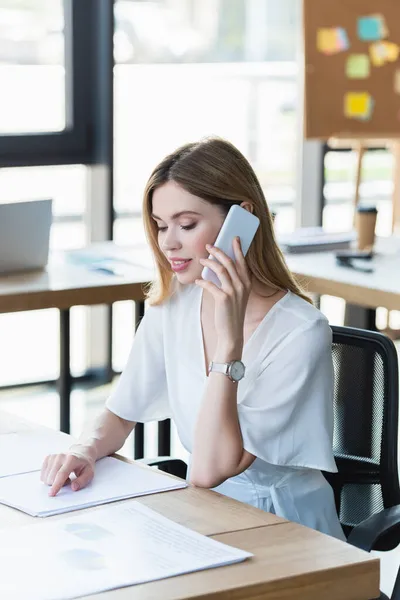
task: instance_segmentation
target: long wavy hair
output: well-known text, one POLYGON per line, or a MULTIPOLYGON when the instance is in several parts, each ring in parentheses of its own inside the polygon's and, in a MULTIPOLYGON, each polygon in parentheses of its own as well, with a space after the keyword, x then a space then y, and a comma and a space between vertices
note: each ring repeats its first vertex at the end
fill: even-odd
POLYGON ((152 201, 154 190, 169 181, 173 181, 190 193, 220 208, 225 217, 232 205, 239 205, 245 200, 253 207, 253 214, 259 218, 260 224, 246 257, 246 262, 250 272, 257 281, 276 290, 289 290, 312 304, 312 301, 299 286, 288 269, 275 237, 272 218, 262 189, 255 173, 249 162, 234 145, 224 139, 213 137, 204 139, 198 142, 185 144, 164 158, 155 168, 150 176, 144 191, 143 206, 143 216, 145 232, 156 263, 157 277, 144 292, 149 305, 160 305, 173 294, 173 280, 174 276, 169 263, 159 247, 157 226, 152 216, 152 201))

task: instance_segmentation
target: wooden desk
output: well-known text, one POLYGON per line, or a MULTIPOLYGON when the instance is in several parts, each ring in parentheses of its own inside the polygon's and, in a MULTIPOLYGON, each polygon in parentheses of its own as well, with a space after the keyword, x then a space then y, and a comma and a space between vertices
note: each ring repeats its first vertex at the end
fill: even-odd
POLYGON ((337 265, 334 252, 328 252, 297 254, 286 254, 285 258, 289 268, 303 287, 310 292, 322 295, 326 294, 343 298, 348 303, 374 309, 380 307, 384 307, 390 310, 400 310, 400 237, 378 239, 376 246, 376 254, 370 264, 375 268, 375 272, 370 274, 358 272, 353 269, 337 265))
MULTIPOLYGON (((135 499, 165 516, 198 532, 223 542, 253 553, 255 557, 239 564, 195 573, 89 596, 98 600, 152 600, 156 598, 171 600, 219 598, 241 600, 264 599, 277 600, 368 600, 378 597, 379 579, 379 560, 345 543, 280 518, 211 491, 190 487, 183 489, 135 499)), ((0 504, 0 529, 35 523, 40 525, 40 520, 0 504)), ((68 513, 48 518, 55 521, 68 518, 68 513)), ((85 509, 95 511, 105 507, 85 509)))
MULTIPOLYGON (((51 255, 46 270, 0 276, 0 313, 56 308, 60 310, 60 372, 59 383, 60 405, 60 430, 69 433, 70 427, 70 402, 71 384, 70 361, 70 308, 76 305, 110 304, 123 300, 131 300, 139 303, 138 317, 143 316, 144 306, 143 285, 151 280, 153 272, 149 251, 141 245, 127 249, 121 249, 111 242, 92 244, 89 248, 94 260, 99 257, 106 256, 132 260, 132 264, 122 265, 123 275, 115 275, 93 270, 88 265, 75 263, 71 260, 76 251, 55 253, 51 255)), ((167 449, 164 453, 169 454, 167 449)))

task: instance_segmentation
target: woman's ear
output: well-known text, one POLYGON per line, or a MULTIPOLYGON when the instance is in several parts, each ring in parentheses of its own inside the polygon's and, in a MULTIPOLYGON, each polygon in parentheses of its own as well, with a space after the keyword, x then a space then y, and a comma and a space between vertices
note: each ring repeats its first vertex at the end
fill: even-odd
POLYGON ((243 209, 250 211, 248 212, 253 213, 253 205, 250 203, 246 201, 245 201, 240 204, 240 207, 245 208, 243 209))

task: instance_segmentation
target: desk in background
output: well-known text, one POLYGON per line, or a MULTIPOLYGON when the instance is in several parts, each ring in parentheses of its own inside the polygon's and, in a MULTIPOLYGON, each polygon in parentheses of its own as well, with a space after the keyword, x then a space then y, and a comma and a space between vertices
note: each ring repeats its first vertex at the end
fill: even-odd
POLYGON ((310 292, 321 295, 325 294, 342 298, 348 303, 372 309, 384 307, 390 310, 400 310, 400 237, 378 238, 375 249, 376 254, 370 264, 375 268, 374 273, 362 273, 350 268, 339 266, 336 261, 334 252, 328 252, 297 254, 289 254, 285 256, 288 266, 299 282, 303 286, 310 292))
MULTIPOLYGON (((51 254, 46 270, 26 273, 4 275, 0 277, 0 313, 57 308, 60 313, 60 367, 59 384, 60 406, 60 429, 66 433, 70 432, 70 399, 72 379, 70 369, 70 308, 79 305, 88 306, 100 304, 111 305, 116 301, 131 300, 138 303, 137 322, 144 315, 144 300, 143 285, 152 279, 153 274, 149 254, 143 246, 135 247, 123 251, 111 242, 90 245, 94 262, 96 257, 109 256, 121 257, 125 255, 133 261, 124 275, 115 275, 99 270, 92 270, 88 264, 80 264, 71 260, 76 255, 76 251, 66 252, 59 252, 51 254)), ((166 429, 164 444, 162 430, 160 436, 161 454, 169 454, 169 437, 166 429)))

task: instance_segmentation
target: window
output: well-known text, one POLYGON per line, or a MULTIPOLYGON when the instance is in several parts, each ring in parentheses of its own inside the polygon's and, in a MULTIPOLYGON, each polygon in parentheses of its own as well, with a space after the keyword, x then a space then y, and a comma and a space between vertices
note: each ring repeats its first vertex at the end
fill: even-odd
MULTIPOLYGON (((53 198, 53 212, 54 216, 50 242, 53 250, 81 247, 85 245, 87 232, 83 218, 86 207, 87 169, 81 165, 67 165, 69 166, 31 167, 0 169, 0 203, 45 198, 53 198)), ((57 379, 59 366, 58 311, 51 309, 38 311, 0 314, 0 335, 2 342, 0 346, 0 386, 32 381, 57 379)), ((82 374, 86 368, 86 338, 81 332, 85 331, 87 308, 74 306, 71 317, 71 364, 73 375, 82 374)))
POLYGON ((296 52, 300 31, 299 7, 296 0, 286 0, 278 3, 272 0, 162 0, 157 2, 117 0, 115 4, 115 33, 114 37, 115 71, 115 206, 118 218, 115 227, 115 239, 122 244, 130 239, 129 227, 122 227, 120 220, 140 214, 144 184, 155 164, 166 154, 182 143, 213 134, 228 138, 247 156, 257 172, 271 208, 278 212, 277 228, 289 230, 294 227, 294 202, 297 131, 297 79, 296 52))
POLYGON ((61 131, 66 127, 65 106, 64 13, 62 0, 0 0, 0 87, 2 91, 0 98, 0 133, 4 134, 61 131))

